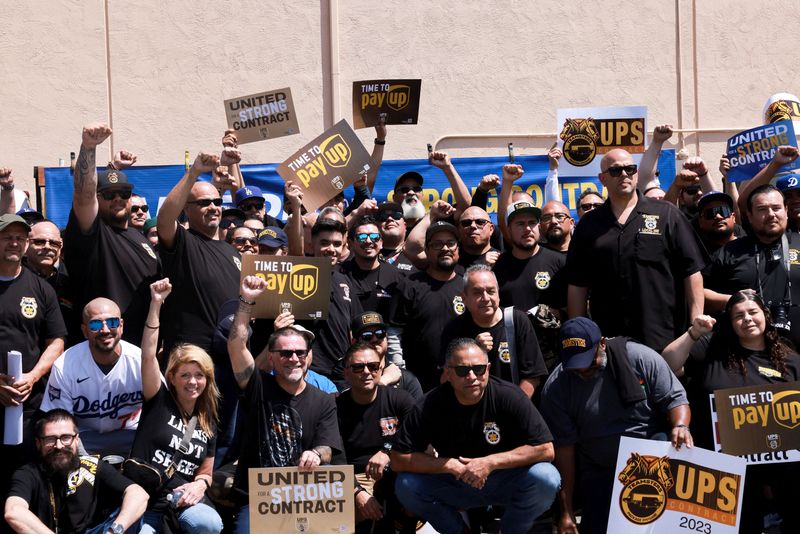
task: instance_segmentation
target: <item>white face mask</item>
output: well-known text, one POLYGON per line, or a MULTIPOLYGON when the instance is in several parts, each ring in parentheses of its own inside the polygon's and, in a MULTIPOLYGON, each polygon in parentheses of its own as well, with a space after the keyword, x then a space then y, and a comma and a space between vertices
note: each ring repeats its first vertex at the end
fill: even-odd
POLYGON ((407 220, 416 220, 420 219, 425 216, 426 212, 422 201, 415 199, 414 203, 409 203, 409 199, 407 198, 402 201, 403 218, 407 220))

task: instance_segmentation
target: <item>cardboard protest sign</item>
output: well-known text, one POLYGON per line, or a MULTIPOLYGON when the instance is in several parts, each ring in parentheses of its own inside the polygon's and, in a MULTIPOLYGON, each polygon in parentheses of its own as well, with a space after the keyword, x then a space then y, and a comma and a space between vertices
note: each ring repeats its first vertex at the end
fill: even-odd
POLYGON ((677 450, 668 442, 622 437, 620 441, 607 532, 616 534, 622 532, 633 534, 639 533, 712 532, 716 534, 734 534, 738 532, 745 478, 746 463, 743 459, 694 447, 677 450))
MULTIPOLYGON (((794 128, 791 120, 782 120, 777 122, 741 132, 728 139, 727 144, 727 155, 730 162, 730 169, 728 173, 728 180, 735 182, 751 179, 772 160, 777 148, 782 145, 797 146, 794 128)), ((780 172, 788 171, 798 168, 800 163, 796 160, 780 168, 780 172)))
POLYGON ((314 211, 369 171, 376 164, 346 120, 342 120, 296 152, 277 167, 277 171, 284 181, 292 181, 303 190, 303 204, 308 211, 314 211))
POLYGON ((645 144, 647 128, 647 108, 643 106, 616 107, 568 108, 557 109, 557 119, 558 143, 563 152, 563 159, 559 166, 559 175, 572 176, 596 176, 600 171, 600 161, 605 153, 617 148, 625 149, 633 155, 634 163, 640 163, 642 155, 646 150, 645 144))
POLYGON ((244 254, 241 259, 242 263, 241 276, 255 275, 266 281, 268 289, 257 298, 252 311, 253 318, 275 318, 284 310, 291 312, 297 320, 316 319, 327 320, 330 295, 331 263, 329 258, 253 255, 244 254))
POLYGON ((722 451, 728 454, 738 455, 780 451, 800 448, 800 433, 796 430, 800 425, 800 382, 767 385, 719 390, 714 392, 722 451))
POLYGON ((381 80, 359 81, 353 82, 353 123, 356 129, 376 126, 379 122, 380 115, 385 114, 385 124, 417 124, 418 118, 421 88, 421 79, 408 79, 396 80, 381 80))
POLYGON ((252 468, 248 470, 250 527, 250 532, 300 532, 313 534, 350 533, 355 532, 354 489, 353 465, 338 465, 334 466, 319 466, 310 471, 300 471, 298 467, 278 468, 252 468))
POLYGON ((228 126, 235 130, 239 144, 243 144, 295 134, 299 133, 297 118, 293 105, 291 90, 286 88, 263 92, 227 100, 224 103, 228 126))

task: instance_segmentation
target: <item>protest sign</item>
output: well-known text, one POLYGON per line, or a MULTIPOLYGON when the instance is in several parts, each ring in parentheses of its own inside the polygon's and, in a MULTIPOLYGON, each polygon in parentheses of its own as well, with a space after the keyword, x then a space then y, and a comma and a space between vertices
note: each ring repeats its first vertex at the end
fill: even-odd
POLYGON ((228 127, 235 130, 239 144, 243 144, 295 134, 299 133, 297 118, 293 105, 291 90, 287 88, 277 90, 267 91, 224 101, 228 127))
MULTIPOLYGON (((728 173, 728 180, 735 182, 751 179, 772 160, 777 148, 782 145, 797 146, 794 128, 791 120, 784 120, 740 132, 727 140, 727 155, 730 162, 730 169, 728 173)), ((797 160, 781 167, 779 172, 783 172, 798 168, 799 164, 797 160)))
POLYGON ((308 211, 315 210, 344 190, 348 186, 367 173, 376 164, 346 120, 342 120, 296 152, 277 167, 277 171, 284 181, 291 181, 303 191, 303 204, 308 211))
POLYGON ((374 80, 353 82, 353 122, 355 129, 376 126, 379 122, 379 118, 383 113, 386 124, 417 124, 418 118, 421 88, 421 79, 408 79, 396 80, 374 80))
POLYGON ((267 289, 257 298, 252 310, 253 317, 262 318, 274 318, 284 311, 288 311, 294 315, 297 320, 307 320, 327 319, 330 296, 331 260, 326 257, 319 258, 307 257, 252 255, 244 254, 241 259, 242 263, 242 276, 254 275, 266 281, 267 289))
POLYGON ((800 382, 785 383, 719 390, 714 392, 722 451, 728 454, 740 455, 796 449, 800 447, 800 432, 795 431, 800 424, 800 382))
POLYGON ((558 143, 563 152, 563 158, 559 165, 559 173, 568 176, 597 176, 600 171, 600 161, 604 155, 612 149, 621 148, 632 154, 635 163, 640 163, 642 155, 645 151, 645 144, 647 128, 647 108, 642 106, 567 108, 557 109, 557 119, 558 143))
POLYGON ((668 442, 622 437, 620 441, 607 533, 656 533, 689 531, 694 532, 712 532, 716 534, 734 534, 738 532, 746 468, 746 463, 743 459, 694 447, 677 450, 668 442))
POLYGON ((298 467, 278 468, 252 468, 248 470, 250 527, 250 532, 301 532, 313 534, 332 533, 346 534, 355 532, 354 493, 353 465, 339 465, 334 466, 320 466, 308 471, 300 471, 298 467))

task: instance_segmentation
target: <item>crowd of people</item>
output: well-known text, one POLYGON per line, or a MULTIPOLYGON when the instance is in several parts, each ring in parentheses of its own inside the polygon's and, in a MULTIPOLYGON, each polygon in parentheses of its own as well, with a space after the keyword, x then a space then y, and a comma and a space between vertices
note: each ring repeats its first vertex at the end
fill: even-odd
MULTIPOLYGON (((72 209, 64 229, 31 208, 16 210, 12 171, 0 168, 0 404, 23 407, 23 443, 2 446, 0 485, 9 532, 250 532, 248 468, 352 464, 357 532, 411 532, 424 520, 441 533, 480 532, 482 522, 498 516, 503 533, 525 533, 547 512, 559 534, 606 532, 620 436, 629 436, 714 449, 708 395, 719 389, 800 380, 800 307, 800 175, 779 175, 780 167, 798 158, 798 148, 781 146, 770 163, 740 190, 726 179, 727 158, 718 164, 724 190, 716 190, 709 165, 699 157, 687 158, 668 189, 661 188, 656 161, 672 127, 659 125, 639 165, 626 150, 613 149, 602 156, 599 178, 605 191, 587 189, 578 196, 577 222, 559 196, 559 149, 552 147, 544 202, 514 187, 526 170, 513 162, 482 178, 472 195, 447 154, 432 151, 429 164, 441 170, 453 190, 454 202, 422 203, 423 176, 412 171, 396 177, 390 200, 373 199, 377 168, 355 183, 353 199, 340 194, 316 211, 305 210, 301 188, 287 181, 284 192, 285 221, 266 215, 263 191, 244 180, 235 132, 225 131, 220 152, 201 152, 155 213, 125 173, 138 157, 123 149, 98 173, 96 150, 112 133, 104 123, 85 126, 74 170, 72 209), (243 255, 322 256, 332 263, 327 320, 304 320, 285 310, 274 319, 253 318, 253 306, 268 290, 262 277, 240 275, 243 255), (5 353, 14 350, 22 353, 22 375, 8 375, 5 353), (488 194, 498 189, 497 225, 487 213, 488 194), (228 190, 234 203, 222 204, 228 190)), ((771 517, 784 532, 799 532, 794 463, 748 466, 740 532, 758 534, 771 517)), ((379 124, 372 157, 380 166, 386 145, 387 127, 379 124)))

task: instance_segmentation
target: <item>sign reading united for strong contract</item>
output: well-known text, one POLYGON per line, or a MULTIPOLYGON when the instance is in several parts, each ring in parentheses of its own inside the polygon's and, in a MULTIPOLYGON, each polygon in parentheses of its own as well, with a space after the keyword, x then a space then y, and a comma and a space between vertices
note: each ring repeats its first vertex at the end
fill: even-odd
POLYGON ((284 311, 292 313, 296 320, 306 320, 327 319, 330 296, 331 263, 329 258, 253 255, 242 255, 242 277, 252 275, 259 277, 266 282, 266 291, 259 296, 253 309, 253 316, 259 318, 274 318, 284 311))
POLYGON ((289 87, 278 90, 268 91, 231 99, 224 101, 228 127, 234 129, 240 144, 248 143, 300 133, 289 87))
POLYGON ((739 455, 747 455, 767 452, 784 451, 800 448, 800 382, 786 383, 719 390, 714 392, 722 451, 728 454, 739 455))
MULTIPOLYGON (((778 147, 784 145, 797 146, 793 124, 791 120, 783 120, 741 132, 728 139, 727 146, 727 154, 730 164, 728 179, 732 182, 736 182, 751 179, 772 160, 778 147)), ((797 168, 800 164, 796 160, 781 167, 780 172, 789 171, 797 168)))
POLYGON ((312 141, 306 145, 277 167, 276 171, 286 181, 291 181, 303 190, 303 205, 309 211, 314 211, 341 192, 348 186, 364 175, 375 165, 370 155, 348 123, 343 119, 312 141))
POLYGON ((394 79, 392 80, 374 80, 353 82, 353 122, 356 129, 378 125, 381 115, 385 116, 385 124, 417 124, 418 120, 421 88, 421 79, 394 79))
POLYGON ((349 465, 334 466, 319 466, 310 471, 300 471, 297 467, 279 468, 249 468, 249 507, 251 532, 265 532, 286 533, 295 532, 319 534, 347 534, 355 531, 353 466, 349 465))

